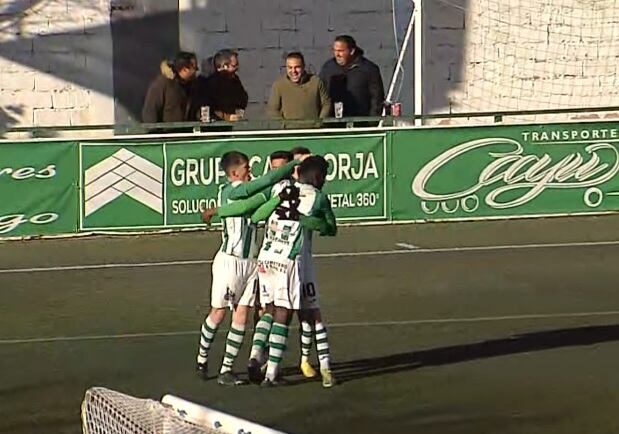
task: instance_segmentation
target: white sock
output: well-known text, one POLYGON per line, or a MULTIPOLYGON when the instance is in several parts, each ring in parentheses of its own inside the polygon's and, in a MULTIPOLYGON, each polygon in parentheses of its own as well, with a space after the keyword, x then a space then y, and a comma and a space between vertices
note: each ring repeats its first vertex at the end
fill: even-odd
POLYGON ((199 352, 197 358, 197 363, 203 364, 207 362, 210 348, 215 337, 217 331, 218 325, 213 322, 208 315, 201 327, 201 332, 199 348, 199 352))
POLYGON ((256 327, 252 341, 252 347, 250 355, 250 359, 255 359, 262 363, 263 360, 266 344, 269 338, 273 321, 273 316, 266 312, 260 319, 256 325, 256 327))
POLYGON ((241 347, 243 341, 245 329, 245 324, 240 324, 232 323, 227 336, 225 354, 220 372, 221 373, 232 371, 232 367, 241 347))
POLYGON ((286 348, 288 332, 288 326, 285 324, 274 322, 269 338, 269 356, 267 366, 266 378, 270 380, 276 380, 278 369, 283 357, 286 348))
POLYGON ((328 341, 327 336, 327 331, 322 322, 318 322, 315 326, 316 338, 316 343, 319 361, 320 365, 320 369, 330 369, 330 350, 328 341))
POLYGON ((312 341, 312 328, 310 323, 306 321, 301 321, 301 363, 309 362, 309 357, 311 349, 312 341))

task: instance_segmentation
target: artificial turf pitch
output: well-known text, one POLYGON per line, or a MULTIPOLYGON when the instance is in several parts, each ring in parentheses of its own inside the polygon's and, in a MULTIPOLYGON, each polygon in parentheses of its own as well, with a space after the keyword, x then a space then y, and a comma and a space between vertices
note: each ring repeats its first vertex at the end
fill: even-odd
MULTIPOLYGON (((88 386, 103 386, 140 397, 161 398, 166 392, 291 433, 619 433, 617 410, 619 403, 619 292, 617 288, 619 255, 618 216, 580 218, 343 228, 337 238, 316 240, 316 261, 322 308, 329 332, 334 372, 341 384, 325 391, 318 381, 303 381, 298 372, 298 328, 291 331, 290 347, 284 363, 290 386, 266 390, 253 386, 228 389, 198 379, 194 370, 199 327, 207 310, 210 262, 220 242, 218 233, 200 232, 152 236, 4 242, 0 246, 0 433, 80 433, 80 402, 88 386)), ((222 356, 225 334, 220 330, 211 357, 211 372, 214 377, 222 356)), ((235 370, 243 372, 250 340, 249 332, 235 370)))

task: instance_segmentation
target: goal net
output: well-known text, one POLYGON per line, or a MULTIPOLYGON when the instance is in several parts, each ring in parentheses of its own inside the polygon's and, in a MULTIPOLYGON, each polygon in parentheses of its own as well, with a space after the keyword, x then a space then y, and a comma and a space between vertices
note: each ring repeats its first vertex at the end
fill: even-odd
POLYGON ((221 433, 221 431, 196 425, 183 419, 173 408, 167 407, 160 402, 149 399, 140 399, 111 390, 97 387, 87 390, 82 406, 82 425, 84 434, 210 434, 221 433))
POLYGON ((149 399, 141 399, 101 387, 94 387, 87 390, 82 405, 81 419, 84 434, 220 434, 285 434, 269 428, 171 395, 164 396, 161 402, 149 399))
MULTIPOLYGON (((619 0, 472 0, 464 3, 465 20, 461 83, 450 91, 448 96, 451 112, 487 112, 610 107, 619 105, 619 0)), ((520 116, 510 119, 517 121, 542 121, 613 117, 617 115, 603 113, 586 115, 578 114, 520 116)), ((449 5, 448 0, 437 0, 449 5)))

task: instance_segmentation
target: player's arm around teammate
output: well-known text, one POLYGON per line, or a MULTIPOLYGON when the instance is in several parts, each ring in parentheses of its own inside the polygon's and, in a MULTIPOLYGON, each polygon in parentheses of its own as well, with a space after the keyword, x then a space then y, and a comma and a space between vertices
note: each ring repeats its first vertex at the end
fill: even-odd
POLYGON ((209 208, 202 213, 203 221, 208 224, 215 215, 222 217, 241 216, 248 212, 250 213, 263 202, 246 203, 237 204, 234 202, 243 199, 253 198, 254 201, 264 198, 264 202, 267 199, 268 191, 272 185, 291 175, 294 169, 300 162, 299 160, 292 160, 274 170, 271 170, 264 175, 254 179, 235 185, 228 193, 227 199, 233 201, 229 204, 221 203, 219 207, 209 208), (223 214, 218 209, 224 205, 228 205, 228 212, 223 214), (264 195, 260 195, 261 191, 264 195))
MULTIPOLYGON (((202 326, 198 357, 198 370, 203 378, 207 377, 209 351, 217 330, 228 308, 232 309, 232 323, 227 337, 225 355, 218 379, 219 384, 230 386, 241 383, 231 370, 243 340, 248 313, 255 303, 257 284, 257 228, 248 217, 223 218, 222 244, 213 261, 212 270, 211 308, 202 326)), ((249 158, 244 154, 235 151, 224 154, 221 165, 227 177, 228 182, 221 186, 219 194, 219 204, 233 203, 234 198, 242 197, 268 187, 272 183, 290 174, 294 163, 276 172, 270 172, 269 176, 250 181, 249 158)))
MULTIPOLYGON (((268 290, 268 285, 260 285, 260 298, 265 310, 257 323, 253 341, 248 369, 251 381, 261 381, 260 367, 264 361, 266 346, 274 323, 279 324, 277 328, 282 330, 288 327, 292 311, 283 307, 275 307, 273 303, 274 296, 268 290)), ((279 207, 282 201, 286 201, 290 199, 287 195, 287 187, 291 186, 290 182, 283 181, 274 187, 271 199, 267 200, 263 194, 259 192, 260 199, 250 198, 227 205, 221 207, 219 211, 222 215, 245 215, 257 204, 263 202, 253 213, 251 218, 253 225, 266 219, 279 207)), ((295 219, 302 229, 308 231, 316 230, 326 234, 334 234, 335 220, 329 206, 324 213, 324 205, 326 198, 323 193, 318 192, 318 197, 310 215, 300 215, 295 219), (331 212, 331 218, 327 217, 331 212)), ((269 231, 267 227, 267 233, 265 237, 265 244, 270 242, 269 231)), ((310 284, 310 288, 314 285, 310 284)))
POLYGON ((302 270, 303 257, 311 256, 311 232, 304 229, 300 222, 300 216, 318 216, 319 208, 317 204, 323 194, 319 191, 325 181, 328 164, 322 157, 312 156, 303 161, 298 170, 298 182, 280 183, 274 187, 274 195, 278 195, 282 202, 276 209, 267 222, 265 240, 258 257, 260 282, 261 289, 272 295, 275 307, 273 323, 268 337, 269 353, 265 378, 262 383, 263 386, 275 386, 281 384, 279 369, 287 345, 289 324, 294 312, 299 310, 301 302, 302 270))

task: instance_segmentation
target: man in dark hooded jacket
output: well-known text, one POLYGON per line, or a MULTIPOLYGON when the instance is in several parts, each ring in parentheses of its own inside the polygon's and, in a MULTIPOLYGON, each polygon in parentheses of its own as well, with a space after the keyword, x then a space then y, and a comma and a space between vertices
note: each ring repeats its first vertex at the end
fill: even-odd
POLYGON ((334 57, 326 62, 321 69, 320 77, 326 85, 333 104, 340 102, 343 106, 343 116, 381 116, 384 100, 384 90, 380 71, 377 65, 364 57, 362 49, 358 47, 353 37, 346 35, 342 35, 335 38, 333 46, 334 57))
POLYGON ((161 73, 149 86, 145 99, 142 112, 142 122, 147 123, 176 122, 181 122, 189 120, 190 100, 190 89, 198 68, 195 53, 179 52, 175 57, 173 64, 169 65, 167 60, 162 61, 160 67, 161 73))

